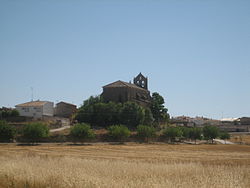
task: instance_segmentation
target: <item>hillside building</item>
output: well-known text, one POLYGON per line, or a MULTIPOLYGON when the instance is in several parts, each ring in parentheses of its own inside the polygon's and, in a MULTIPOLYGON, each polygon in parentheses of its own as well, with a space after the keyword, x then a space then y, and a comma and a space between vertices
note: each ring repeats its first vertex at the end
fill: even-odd
POLYGON ((55 116, 67 118, 73 117, 71 116, 77 111, 77 107, 76 105, 64 102, 60 102, 56 104, 55 111, 55 116))
POLYGON ((54 114, 54 104, 53 102, 45 101, 30 101, 32 102, 28 102, 20 104, 19 104, 15 106, 17 111, 19 112, 20 116, 29 117, 37 118, 41 118, 44 116, 53 116, 54 114))
POLYGON ((148 78, 143 76, 141 73, 136 77, 134 78, 134 82, 133 84, 118 80, 118 81, 111 83, 105 86, 103 86, 103 93, 100 95, 102 96, 104 101, 107 102, 111 102, 109 101, 123 103, 129 101, 135 102, 140 105, 146 107, 150 105, 151 103, 151 99, 150 92, 148 89, 148 78))

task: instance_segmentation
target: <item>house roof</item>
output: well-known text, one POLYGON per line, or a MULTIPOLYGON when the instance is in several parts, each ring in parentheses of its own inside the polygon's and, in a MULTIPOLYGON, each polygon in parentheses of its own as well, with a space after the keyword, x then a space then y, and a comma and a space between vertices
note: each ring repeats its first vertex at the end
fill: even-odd
POLYGON ((76 105, 69 103, 61 101, 62 102, 57 103, 56 105, 60 104, 64 104, 76 107, 76 105))
POLYGON ((103 86, 103 88, 110 88, 125 87, 136 88, 137 89, 146 90, 142 88, 137 86, 134 84, 129 83, 119 80, 117 81, 107 85, 103 86))
POLYGON ((47 103, 49 102, 47 101, 30 101, 32 102, 28 102, 16 105, 16 107, 29 107, 38 106, 42 106, 47 103))

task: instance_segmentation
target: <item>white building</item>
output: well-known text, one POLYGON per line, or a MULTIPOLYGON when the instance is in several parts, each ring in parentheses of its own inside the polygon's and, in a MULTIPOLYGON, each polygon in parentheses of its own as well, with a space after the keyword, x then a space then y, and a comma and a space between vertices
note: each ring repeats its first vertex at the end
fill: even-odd
POLYGON ((54 114, 54 104, 53 102, 45 101, 30 101, 32 102, 22 103, 24 104, 19 104, 15 106, 18 111, 20 114, 20 116, 32 117, 36 118, 40 118, 44 116, 53 116, 54 114))

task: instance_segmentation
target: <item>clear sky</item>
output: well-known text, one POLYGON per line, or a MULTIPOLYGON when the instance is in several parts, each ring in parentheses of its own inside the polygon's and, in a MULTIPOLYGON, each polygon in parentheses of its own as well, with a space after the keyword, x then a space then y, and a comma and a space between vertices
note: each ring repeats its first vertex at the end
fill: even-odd
POLYGON ((164 97, 171 116, 185 115, 192 116, 204 116, 212 118, 250 116, 250 0, 242 0, 150 0, 61 0, 0 0, 0 106, 13 107, 17 104, 31 100, 31 87, 34 87, 34 99, 47 100, 55 102, 61 101, 72 102, 79 105, 91 95, 99 95, 102 91, 102 86, 118 80, 129 81, 140 72, 149 77, 149 88, 151 92, 157 91, 164 97))

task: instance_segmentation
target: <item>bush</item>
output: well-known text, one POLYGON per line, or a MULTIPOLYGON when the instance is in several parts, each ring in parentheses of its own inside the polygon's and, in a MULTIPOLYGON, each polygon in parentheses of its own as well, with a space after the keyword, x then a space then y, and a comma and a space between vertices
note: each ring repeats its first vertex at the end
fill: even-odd
POLYGON ((87 140, 92 139, 96 136, 95 135, 93 131, 88 124, 80 123, 75 125, 71 128, 70 133, 70 134, 73 139, 78 140, 82 142, 87 140))
POLYGON ((108 129, 108 135, 112 140, 119 141, 124 141, 130 136, 130 132, 128 128, 126 126, 122 125, 112 125, 114 126, 110 126, 108 129))
POLYGON ((8 124, 8 123, 4 121, 0 121, 0 141, 3 142, 8 142, 14 139, 16 133, 16 129, 8 124))
POLYGON ((148 126, 143 125, 139 125, 137 128, 137 135, 139 139, 140 137, 140 139, 145 141, 148 142, 150 138, 152 138, 156 136, 156 132, 155 128, 148 126))
POLYGON ((182 137, 183 132, 182 131, 180 128, 176 127, 168 127, 170 128, 166 128, 163 132, 163 137, 168 139, 172 142, 175 141, 176 138, 178 138, 182 137))
POLYGON ((23 135, 22 133, 23 138, 27 140, 29 142, 34 143, 38 141, 41 141, 42 138, 44 138, 48 137, 49 133, 49 129, 47 125, 43 123, 37 122, 35 123, 31 123, 26 125, 23 130, 23 135))
MULTIPOLYGON (((220 139, 221 139, 225 140, 230 139, 230 134, 227 132, 221 132, 220 135, 220 139)), ((225 142, 226 144, 226 141, 225 142)))

